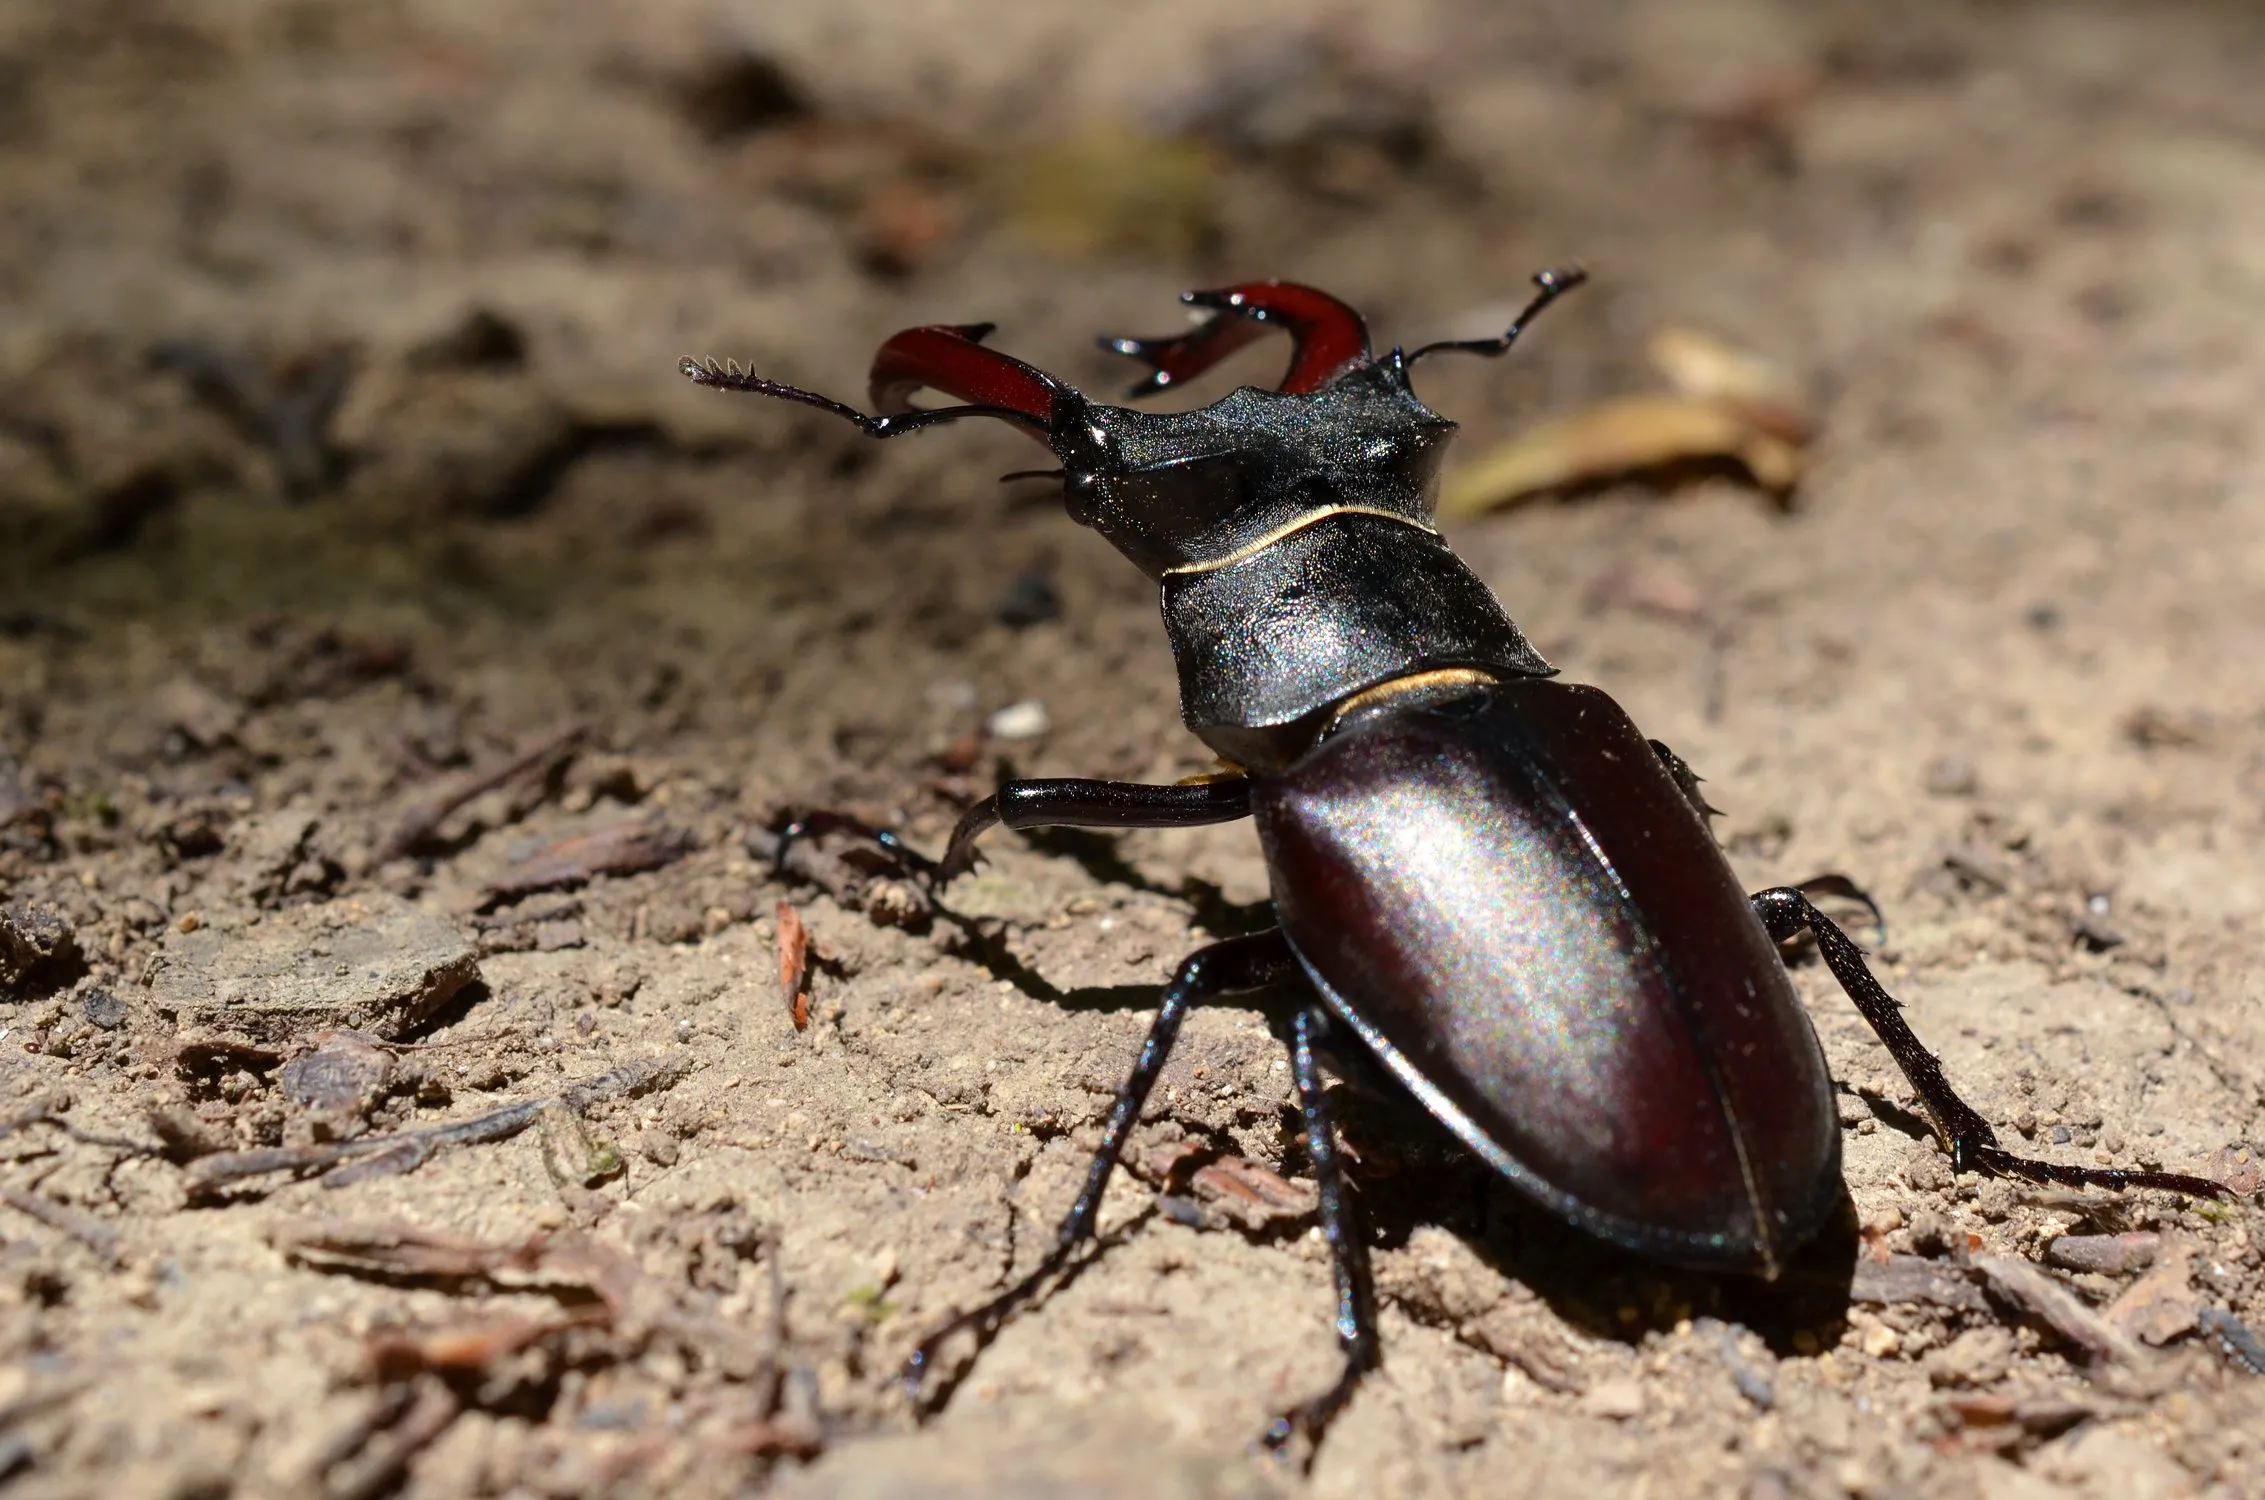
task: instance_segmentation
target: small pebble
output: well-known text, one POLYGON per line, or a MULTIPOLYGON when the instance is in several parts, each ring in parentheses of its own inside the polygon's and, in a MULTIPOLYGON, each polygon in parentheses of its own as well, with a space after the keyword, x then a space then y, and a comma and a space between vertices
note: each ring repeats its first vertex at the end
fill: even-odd
POLYGON ((993 737, 1004 740, 1026 740, 1039 738, 1051 730, 1050 714, 1043 703, 1035 699, 1016 702, 1000 709, 991 715, 987 723, 988 731, 993 737))
POLYGON ((1646 1403, 1641 1386, 1634 1380, 1612 1379, 1596 1383, 1580 1400, 1581 1409, 1589 1415, 1615 1420, 1630 1420, 1642 1414, 1646 1403))
POLYGON ((1042 573, 1024 573, 1009 581, 994 607, 995 618, 1011 628, 1021 629, 1058 618, 1062 611, 1061 599, 1051 581, 1042 573))
POLYGON ((1972 763, 1959 757, 1946 755, 1937 758, 1928 765, 1925 775, 1925 790, 1931 794, 1941 796, 1963 796, 1972 794, 1978 787, 1978 774, 1972 763))
POLYGON ((108 990, 94 989, 86 992, 82 1001, 83 1013, 87 1021, 104 1030, 115 1030, 127 1020, 127 1007, 124 1001, 108 990))

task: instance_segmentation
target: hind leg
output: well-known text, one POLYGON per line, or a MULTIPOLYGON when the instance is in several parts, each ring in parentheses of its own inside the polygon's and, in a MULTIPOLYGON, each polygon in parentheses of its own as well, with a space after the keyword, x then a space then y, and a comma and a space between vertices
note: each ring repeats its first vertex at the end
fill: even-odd
POLYGON ((1924 1109, 1958 1170, 1977 1170, 2036 1182, 2080 1186, 2156 1188, 2195 1196, 2224 1197, 2228 1191, 2215 1181, 2183 1174, 2069 1166, 2017 1156, 2003 1148, 1990 1124, 1952 1089, 1938 1058, 1919 1040, 1903 1017, 1902 1008, 1871 974, 1858 947, 1797 888, 1781 887, 1758 892, 1749 899, 1768 932, 1780 942, 1806 929, 1814 935, 1826 965, 1886 1047, 1918 1095, 1924 1109))

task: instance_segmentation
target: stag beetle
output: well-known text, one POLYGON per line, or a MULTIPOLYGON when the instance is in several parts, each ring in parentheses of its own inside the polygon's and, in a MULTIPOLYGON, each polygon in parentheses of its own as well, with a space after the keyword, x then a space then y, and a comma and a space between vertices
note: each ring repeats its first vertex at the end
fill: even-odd
MULTIPOLYGON (((1782 964, 1780 944, 1803 932, 1908 1078, 1956 1167, 2049 1183, 2223 1194, 2220 1184, 2185 1175, 2069 1166, 2015 1156, 1952 1087, 1848 937, 1796 887, 1744 894, 1711 834, 1695 775, 1597 688, 1564 683, 1430 523, 1441 460, 1455 427, 1414 395, 1410 372, 1434 353, 1506 354, 1535 314, 1584 277, 1554 270, 1502 336, 1372 354, 1364 320, 1343 302, 1303 284, 1259 281, 1184 299, 1212 316, 1179 337, 1101 341, 1150 367, 1134 397, 1187 381, 1273 328, 1288 332, 1295 352, 1277 388, 1243 387, 1201 409, 1164 415, 1095 402, 1060 380, 982 345, 991 325, 913 327, 884 342, 870 371, 875 415, 726 365, 684 361, 695 383, 815 405, 882 439, 977 415, 1010 422, 1053 449, 1071 518, 1100 532, 1158 585, 1186 723, 1233 773, 1169 787, 1077 779, 1010 780, 962 817, 941 860, 927 860, 885 831, 858 828, 937 881, 968 869, 978 835, 994 825, 1150 828, 1255 820, 1279 926, 1205 946, 1178 966, 1053 1249, 1027 1278, 926 1338, 906 1369, 916 1393, 945 1339, 966 1329, 985 1339, 1093 1238, 1104 1189, 1192 1004, 1269 985, 1305 986, 1289 1048, 1334 1276, 1342 1372, 1326 1390, 1272 1422, 1269 1443, 1316 1439, 1380 1356, 1369 1270, 1326 1106, 1316 1048, 1341 1027, 1472 1152, 1547 1211, 1603 1240, 1665 1263, 1774 1277, 1835 1211, 1841 1193, 1839 1128, 1824 1056, 1782 964), (919 409, 909 397, 925 386, 972 404, 919 409)), ((819 815, 786 828, 784 840, 840 816, 819 815)))

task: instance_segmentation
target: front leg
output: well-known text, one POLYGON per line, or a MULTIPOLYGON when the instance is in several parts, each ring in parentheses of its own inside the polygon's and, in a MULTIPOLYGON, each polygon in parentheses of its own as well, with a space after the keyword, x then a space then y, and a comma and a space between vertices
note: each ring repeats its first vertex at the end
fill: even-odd
POLYGON ((1921 1043, 1902 1016, 1902 1008, 1871 974, 1858 947, 1798 889, 1782 886, 1757 893, 1749 899, 1772 938, 1782 941, 1805 929, 1814 934, 1825 963, 1911 1083, 1936 1132, 1949 1151, 1955 1170, 1974 1170, 2058 1185, 2155 1188, 2196 1196, 2226 1197, 2229 1190, 2212 1180, 2181 1174, 2067 1166, 2014 1155, 1999 1144, 1995 1131, 1949 1084, 1938 1058, 1921 1043))
POLYGON ((956 826, 943 857, 931 860, 906 844, 897 835, 842 812, 821 809, 797 814, 781 825, 771 857, 775 872, 784 874, 791 846, 807 837, 836 831, 864 838, 881 848, 909 874, 917 875, 934 888, 973 868, 976 838, 999 823, 1012 828, 1070 826, 1121 829, 1185 827, 1233 821, 1250 815, 1250 783, 1240 775, 1171 785, 1155 785, 1072 778, 1012 780, 968 809, 956 826))
POLYGON ((946 852, 936 866, 939 879, 947 881, 973 866, 975 840, 995 824, 1017 829, 1048 826, 1069 826, 1120 829, 1188 827, 1234 821, 1251 815, 1251 782, 1240 776, 1170 785, 1156 785, 1069 778, 1015 780, 1002 784, 998 791, 969 808, 955 828, 946 852))

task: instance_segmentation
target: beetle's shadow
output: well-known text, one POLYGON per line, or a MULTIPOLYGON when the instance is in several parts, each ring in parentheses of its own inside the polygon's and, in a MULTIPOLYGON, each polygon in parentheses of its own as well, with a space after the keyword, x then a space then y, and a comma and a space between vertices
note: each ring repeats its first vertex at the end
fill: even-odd
POLYGON ((1194 924, 1215 938, 1248 935, 1276 925, 1271 899, 1247 903, 1229 901, 1220 886, 1189 875, 1174 887, 1152 880, 1122 856, 1119 837, 1079 827, 1023 829, 1023 837, 1038 851, 1071 860, 1098 882, 1184 900, 1192 904, 1194 924))
MULTIPOLYGON (((1749 1328, 1779 1357, 1814 1354, 1835 1345, 1846 1326, 1859 1241, 1856 1211, 1843 1183, 1831 1219, 1775 1279, 1666 1266, 1587 1235, 1534 1204, 1472 1154, 1365 1055, 1346 1055, 1359 1044, 1337 1041, 1326 1059, 1339 1080, 1328 1098, 1363 1224, 1373 1247, 1402 1247, 1419 1227, 1433 1224, 1459 1236, 1496 1271, 1534 1291, 1562 1320, 1592 1336, 1632 1344, 1687 1319, 1707 1317, 1749 1328)), ((1285 1037, 1295 1004, 1268 1007, 1270 1024, 1285 1037)))

